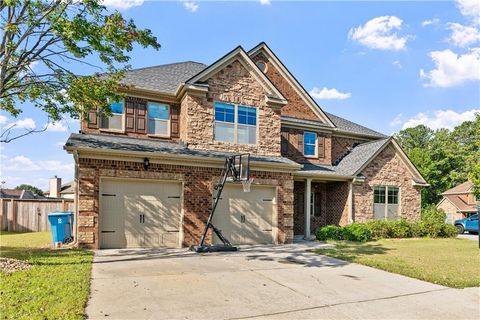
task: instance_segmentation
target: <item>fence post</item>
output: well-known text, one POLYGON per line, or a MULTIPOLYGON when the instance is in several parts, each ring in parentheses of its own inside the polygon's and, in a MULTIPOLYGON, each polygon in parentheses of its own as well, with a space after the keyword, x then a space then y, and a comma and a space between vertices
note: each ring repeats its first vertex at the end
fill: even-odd
POLYGON ((14 199, 11 199, 11 214, 12 220, 11 218, 12 223, 11 225, 11 229, 8 230, 11 231, 16 232, 17 216, 15 208, 15 203, 14 199))
POLYGON ((4 211, 3 202, 3 198, 0 198, 0 230, 3 231, 5 226, 4 225, 4 211))

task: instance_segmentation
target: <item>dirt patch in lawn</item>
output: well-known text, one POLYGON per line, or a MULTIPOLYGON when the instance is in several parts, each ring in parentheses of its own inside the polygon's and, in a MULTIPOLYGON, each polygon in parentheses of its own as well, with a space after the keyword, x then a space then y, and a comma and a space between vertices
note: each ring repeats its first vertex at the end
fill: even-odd
POLYGON ((7 258, 0 257, 0 271, 8 273, 12 273, 17 271, 28 270, 33 267, 30 264, 24 261, 15 259, 7 258))

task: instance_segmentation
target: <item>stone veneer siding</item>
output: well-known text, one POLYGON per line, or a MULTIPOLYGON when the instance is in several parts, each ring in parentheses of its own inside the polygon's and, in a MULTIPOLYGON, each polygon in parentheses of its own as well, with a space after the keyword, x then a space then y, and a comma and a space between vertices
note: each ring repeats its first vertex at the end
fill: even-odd
POLYGON ((366 178, 364 183, 353 186, 354 200, 354 220, 357 222, 362 222, 373 218, 373 188, 378 185, 395 186, 400 187, 400 213, 401 217, 411 221, 420 219, 421 199, 421 188, 414 187, 412 184, 413 177, 406 165, 392 145, 388 145, 361 173, 366 178))
POLYGON ((298 139, 298 135, 303 133, 304 131, 315 132, 314 130, 303 130, 283 127, 281 132, 287 132, 288 136, 288 149, 286 153, 282 153, 282 156, 286 157, 296 162, 304 164, 308 163, 315 164, 320 164, 331 165, 332 161, 331 156, 332 144, 331 136, 328 134, 317 132, 317 136, 321 136, 324 137, 324 157, 319 157, 315 158, 309 157, 305 157, 303 153, 303 149, 299 146, 298 139))
MULTIPOLYGON (((108 160, 79 158, 79 202, 78 225, 78 238, 80 246, 99 249, 99 199, 100 178, 107 177, 145 179, 170 180, 182 181, 184 183, 183 208, 184 212, 183 225, 184 238, 183 245, 187 246, 198 244, 200 238, 212 204, 212 194, 213 186, 217 181, 221 173, 221 168, 195 167, 176 165, 152 163, 146 172, 143 167, 143 162, 108 160)), ((254 171, 252 173, 255 177, 255 183, 277 186, 277 202, 278 228, 277 243, 290 243, 293 238, 293 180, 291 173, 254 171)), ((207 240, 211 241, 211 233, 207 240)))
POLYGON ((212 76, 208 80, 209 90, 207 96, 192 96, 188 95, 182 100, 180 113, 181 125, 181 139, 187 143, 192 148, 215 150, 223 150, 233 152, 246 152, 261 155, 280 155, 280 110, 273 109, 266 104, 266 92, 262 86, 238 60, 236 60, 212 76), (227 143, 214 140, 214 101, 226 102, 257 107, 257 145, 252 145, 227 143))
POLYGON ((259 53, 251 59, 256 62, 261 61, 266 62, 267 68, 266 75, 269 79, 276 87, 288 101, 288 104, 282 108, 282 115, 303 119, 319 121, 319 117, 315 114, 290 84, 280 73, 268 59, 263 53, 259 53))

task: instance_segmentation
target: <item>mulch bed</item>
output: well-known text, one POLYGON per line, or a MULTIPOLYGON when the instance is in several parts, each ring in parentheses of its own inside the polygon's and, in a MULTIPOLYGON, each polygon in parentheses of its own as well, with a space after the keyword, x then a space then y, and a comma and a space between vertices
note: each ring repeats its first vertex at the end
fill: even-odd
POLYGON ((8 273, 10 273, 23 270, 29 270, 33 266, 28 263, 27 262, 15 259, 7 258, 0 258, 0 271, 8 273))

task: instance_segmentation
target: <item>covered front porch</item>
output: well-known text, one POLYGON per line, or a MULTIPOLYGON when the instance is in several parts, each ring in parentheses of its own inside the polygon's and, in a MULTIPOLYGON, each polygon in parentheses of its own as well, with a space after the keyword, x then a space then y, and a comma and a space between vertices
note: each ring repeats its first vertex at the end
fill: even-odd
POLYGON ((353 189, 351 180, 335 181, 316 178, 297 178, 294 182, 294 239, 314 239, 316 230, 320 227, 328 225, 345 225, 353 222, 353 189))

